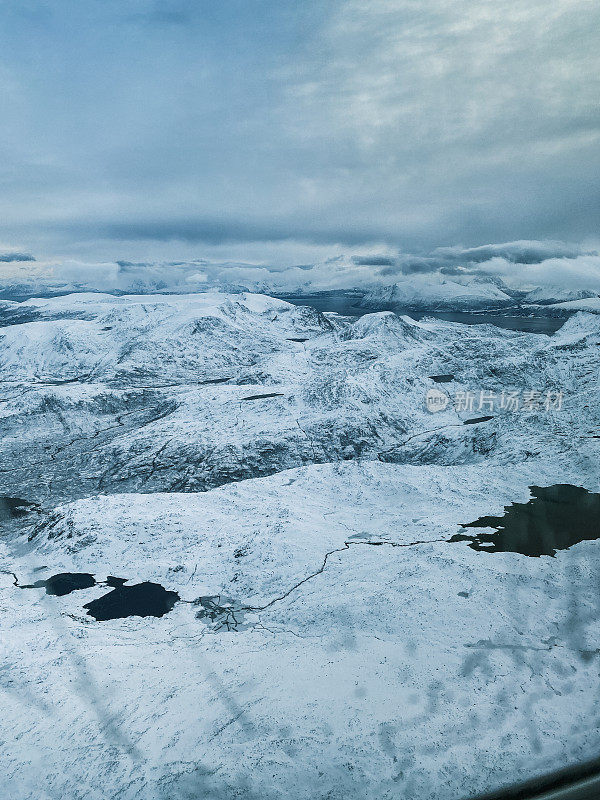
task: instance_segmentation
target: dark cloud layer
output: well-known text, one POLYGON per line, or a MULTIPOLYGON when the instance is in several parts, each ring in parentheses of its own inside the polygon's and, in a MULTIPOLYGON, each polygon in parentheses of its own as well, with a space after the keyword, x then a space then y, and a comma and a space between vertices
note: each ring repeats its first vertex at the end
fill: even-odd
POLYGON ((0 253, 0 262, 4 263, 23 262, 33 262, 36 260, 31 254, 18 252, 10 252, 8 253, 0 253))
POLYGON ((368 241, 389 239, 393 242, 396 237, 389 236, 382 227, 375 225, 371 228, 341 224, 330 227, 326 222, 270 219, 262 221, 249 221, 227 217, 198 217, 162 220, 152 219, 142 221, 76 222, 69 226, 56 225, 55 228, 62 228, 67 235, 96 237, 119 242, 139 241, 184 242, 209 245, 254 242, 295 241, 322 244, 358 245, 368 241))
POLYGON ((443 274, 453 276, 468 273, 474 275, 479 274, 478 265, 500 259, 511 264, 530 265, 540 264, 551 259, 562 259, 573 260, 583 256, 598 256, 597 251, 577 245, 556 241, 517 241, 498 244, 490 244, 476 247, 464 248, 459 246, 435 248, 431 253, 421 256, 400 254, 396 257, 363 256, 354 260, 356 264, 383 266, 381 274, 387 276, 398 274, 431 273, 439 271, 443 274))
POLYGON ((353 257, 353 262, 360 266, 377 266, 390 267, 395 265, 395 261, 392 257, 372 255, 374 256, 357 256, 353 257))
POLYGON ((574 259, 581 255, 597 255, 595 251, 586 249, 578 245, 572 245, 554 241, 541 242, 535 241, 517 241, 501 244, 495 244, 469 248, 452 247, 438 248, 434 251, 434 257, 439 256, 445 263, 462 263, 475 264, 482 263, 496 257, 503 258, 511 263, 530 264, 538 264, 550 258, 561 258, 574 259))

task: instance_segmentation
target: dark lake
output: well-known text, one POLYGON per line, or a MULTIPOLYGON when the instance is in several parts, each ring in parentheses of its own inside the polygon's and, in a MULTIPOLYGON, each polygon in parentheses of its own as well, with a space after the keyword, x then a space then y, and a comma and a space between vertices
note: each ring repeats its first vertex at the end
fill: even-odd
POLYGON ((108 593, 84 605, 87 613, 98 621, 103 621, 134 616, 146 617, 148 616, 161 617, 171 611, 180 598, 178 593, 164 589, 161 585, 147 581, 131 586, 119 585, 108 593))
MULTIPOLYGON (((46 579, 40 579, 31 584, 20 584, 13 572, 15 584, 19 589, 45 589, 46 594, 61 597, 76 591, 102 585, 112 587, 112 591, 84 605, 89 615, 100 621, 136 616, 145 617, 149 616, 160 617, 171 611, 180 598, 177 592, 166 590, 161 585, 147 581, 129 586, 125 585, 127 579, 109 575, 103 583, 96 580, 93 574, 64 572, 56 574, 46 579)), ((233 618, 236 626, 239 622, 233 618)))
POLYGON ((534 557, 545 555, 554 556, 557 550, 564 550, 584 540, 594 540, 600 538, 600 494, 591 492, 584 488, 568 484, 558 484, 547 487, 530 486, 532 498, 526 503, 515 503, 505 507, 503 516, 484 516, 472 522, 462 525, 463 529, 472 528, 491 528, 496 530, 492 533, 484 532, 473 534, 460 533, 451 538, 449 542, 467 542, 472 549, 491 553, 498 552, 512 552, 534 557))
POLYGON ((44 588, 47 594, 57 596, 63 596, 69 594, 74 591, 92 587, 97 584, 93 575, 88 573, 59 573, 48 578, 36 581, 32 584, 19 585, 19 588, 27 589, 38 588, 44 588))

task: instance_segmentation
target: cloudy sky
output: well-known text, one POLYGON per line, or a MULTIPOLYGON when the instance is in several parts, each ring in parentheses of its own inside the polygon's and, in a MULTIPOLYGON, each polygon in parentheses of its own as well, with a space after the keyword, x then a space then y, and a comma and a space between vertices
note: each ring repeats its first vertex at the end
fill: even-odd
MULTIPOLYGON (((71 264, 64 269, 93 271, 100 264, 191 261, 207 260, 238 271, 258 265, 268 270, 327 261, 342 255, 349 270, 384 277, 400 265, 408 272, 432 269, 440 248, 470 249, 505 242, 568 242, 591 275, 598 266, 591 255, 600 241, 600 4, 593 0, 157 0, 0 0, 0 274, 40 269, 39 264, 71 264), (14 255, 31 253, 37 262, 18 261, 14 255)), ((551 247, 547 258, 573 258, 560 249, 551 247)), ((502 270, 515 261, 492 252, 502 270)), ((445 255, 435 269, 450 266, 445 255)))

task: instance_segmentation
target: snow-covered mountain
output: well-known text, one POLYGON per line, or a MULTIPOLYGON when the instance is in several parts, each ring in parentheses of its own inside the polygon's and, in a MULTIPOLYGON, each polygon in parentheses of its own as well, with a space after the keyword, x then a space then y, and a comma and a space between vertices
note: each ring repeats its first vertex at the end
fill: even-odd
MULTIPOLYGON (((515 452, 529 447, 517 425, 519 446, 510 432, 519 420, 509 417, 502 425, 462 428, 461 415, 449 409, 436 416, 433 438, 423 435, 433 425, 423 401, 432 375, 451 373, 462 388, 503 390, 507 385, 542 391, 565 381, 554 357, 559 339, 503 331, 483 325, 468 327, 433 321, 417 323, 388 312, 364 316, 356 322, 259 295, 208 295, 121 297, 94 294, 28 301, 18 305, 28 320, 0 328, 0 366, 5 384, 0 412, 0 457, 16 465, 5 474, 5 492, 41 500, 105 490, 196 490, 306 464, 363 457, 402 461, 468 461, 492 450, 515 452)), ((585 346, 579 358, 595 358, 596 316, 579 335, 585 346)), ((561 330, 562 337, 579 323, 574 317, 561 330)), ((568 422, 565 414, 554 423, 568 422)))
POLYGON ((546 307, 550 312, 554 311, 564 313, 572 313, 580 311, 590 313, 600 313, 600 297, 596 296, 590 296, 584 299, 577 299, 564 302, 560 302, 551 304, 546 307))
POLYGON ((260 295, 211 293, 117 297, 92 293, 0 304, 0 464, 4 496, 32 502, 4 501, 0 555, 3 723, 8 731, 0 757, 0 795, 21 800, 48 798, 178 798, 323 800, 329 798, 465 797, 595 754, 600 744, 595 718, 600 642, 597 608, 598 541, 584 541, 540 559, 517 552, 484 552, 453 539, 462 525, 531 498, 530 487, 570 484, 597 492, 600 485, 598 349, 600 316, 576 313, 552 336, 402 317, 388 311, 366 315, 356 321, 260 295), (114 604, 138 587, 171 593, 161 615, 93 616, 98 603, 114 604), (65 594, 47 593, 57 575, 83 581, 65 594), (517 411, 498 402, 509 391, 531 400, 517 411), (427 410, 427 396, 434 391, 449 401, 435 414, 427 410), (561 409, 545 408, 544 397, 562 391, 561 409))
POLYGON ((563 287, 551 286, 549 287, 539 287, 529 292, 523 297, 522 302, 526 304, 538 304, 543 305, 582 300, 590 298, 597 298, 599 293, 589 290, 583 289, 579 290, 567 289, 563 287))
POLYGON ((474 280, 462 283, 436 274, 406 278, 390 286, 383 286, 374 289, 365 295, 360 304, 364 308, 380 308, 385 307, 409 310, 477 310, 487 308, 495 308, 512 304, 512 298, 492 281, 474 280))

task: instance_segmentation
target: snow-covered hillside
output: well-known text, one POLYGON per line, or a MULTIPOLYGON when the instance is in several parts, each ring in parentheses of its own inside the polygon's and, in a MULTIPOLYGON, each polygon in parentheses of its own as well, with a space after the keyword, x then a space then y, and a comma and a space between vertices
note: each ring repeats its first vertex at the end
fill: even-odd
POLYGON ((534 560, 514 554, 484 554, 447 541, 462 523, 527 495, 530 481, 578 480, 575 466, 534 462, 516 469, 495 468, 484 474, 476 467, 412 467, 375 463, 311 466, 194 495, 123 495, 95 498, 60 507, 33 540, 34 548, 27 557, 2 559, 23 581, 66 570, 154 581, 179 593, 182 601, 163 619, 133 618, 94 623, 82 606, 107 591, 100 586, 53 599, 38 589, 19 589, 4 575, 3 629, 11 681, 3 718, 13 735, 3 748, 1 788, 13 787, 20 797, 35 797, 40 772, 50 797, 74 797, 83 786, 89 798, 122 797, 393 798, 436 798, 451 800, 594 753, 600 741, 594 722, 598 679, 596 659, 587 655, 600 647, 600 627, 583 621, 573 627, 571 576, 578 574, 577 601, 595 606, 598 543, 583 543, 557 557, 534 560), (238 613, 239 630, 229 631, 197 616, 208 596, 231 608, 254 607, 238 613), (29 754, 46 753, 43 764, 31 766, 29 754))
POLYGON ((566 435, 579 409, 570 393, 593 380, 599 322, 596 316, 571 319, 555 337, 521 334, 481 325, 473 327, 434 321, 417 323, 389 312, 367 315, 355 322, 260 296, 218 294, 143 298, 82 295, 20 304, 39 318, 0 329, 0 364, 3 376, 3 402, 0 408, 0 456, 10 467, 5 474, 5 493, 43 501, 84 495, 96 491, 193 491, 312 463, 364 458, 403 462, 462 463, 531 449, 541 430, 523 423, 523 417, 499 409, 486 425, 464 426, 463 421, 476 415, 477 407, 457 412, 451 405, 433 418, 424 405, 432 374, 452 373, 455 391, 497 391, 513 387, 541 392, 564 385, 566 395, 563 413, 552 416, 552 427, 566 435), (574 329, 581 341, 567 364, 559 342, 574 329))
POLYGON ((471 280, 467 282, 459 282, 440 275, 425 275, 406 278, 390 286, 379 287, 366 294, 360 304, 365 308, 380 308, 385 307, 409 310, 474 310, 486 308, 496 308, 511 304, 512 298, 491 281, 479 280, 471 280))
POLYGON ((591 298, 598 298, 598 293, 593 291, 584 289, 578 290, 555 286, 539 287, 527 293, 521 301, 525 304, 553 304, 573 301, 584 300, 591 298))
POLYGON ((593 313, 600 313, 600 297, 595 296, 587 298, 555 303, 548 306, 548 310, 552 310, 564 313, 570 313, 578 311, 593 313))
POLYGON ((518 552, 480 552, 454 537, 464 524, 529 499, 531 486, 570 484, 600 491, 600 401, 599 370, 600 316, 575 313, 553 337, 378 313, 354 321, 259 295, 206 294, 124 297, 88 293, 0 306, 0 465, 4 495, 35 503, 29 508, 0 503, 0 568, 2 645, 2 719, 8 731, 0 757, 0 795, 20 800, 77 798, 135 800, 260 798, 266 800, 458 799, 597 754, 600 738, 595 719, 600 631, 597 585, 600 544, 593 539, 536 559, 518 552), (161 616, 126 616, 95 621, 92 604, 148 585, 177 595, 161 616), (46 593, 51 578, 67 573, 86 577, 83 585, 61 597, 46 593), (498 400, 509 392, 530 400, 516 410, 498 400), (449 402, 434 414, 425 403, 433 391, 449 402), (543 405, 545 396, 562 391, 560 408, 543 405))

